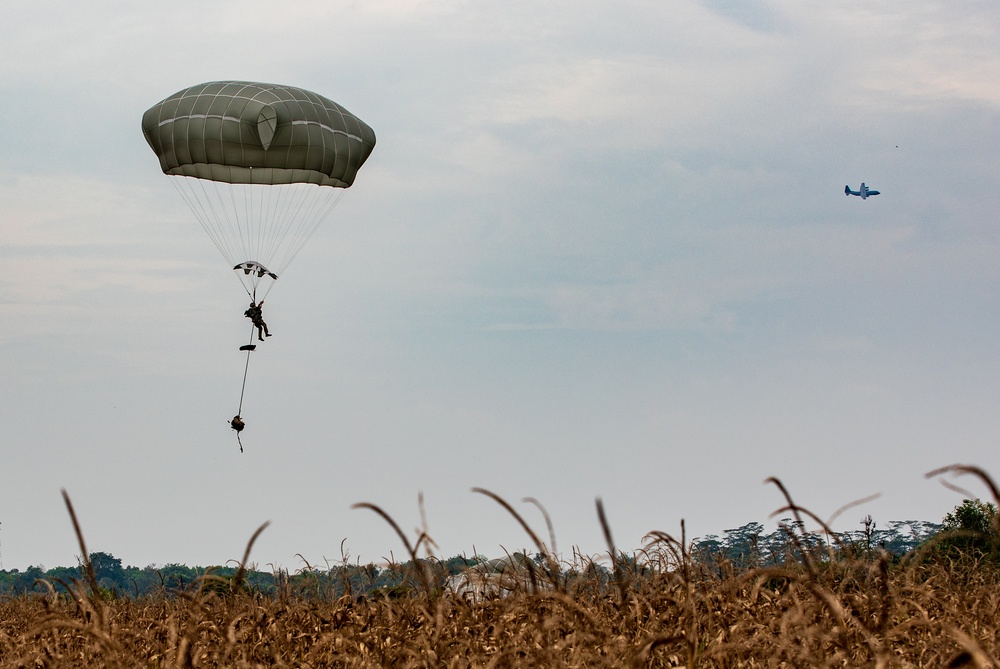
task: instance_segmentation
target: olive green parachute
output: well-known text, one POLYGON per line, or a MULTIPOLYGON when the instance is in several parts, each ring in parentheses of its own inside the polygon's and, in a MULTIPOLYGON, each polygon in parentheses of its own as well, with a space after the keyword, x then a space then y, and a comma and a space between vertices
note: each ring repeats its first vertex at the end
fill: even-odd
POLYGON ((220 81, 195 85, 168 97, 146 111, 141 122, 145 138, 159 159, 161 171, 168 175, 211 238, 244 283, 248 293, 254 294, 261 279, 276 279, 339 200, 373 150, 376 139, 371 128, 339 104, 307 90, 290 86, 237 81, 220 81), (264 272, 246 270, 257 266, 267 268, 264 272))

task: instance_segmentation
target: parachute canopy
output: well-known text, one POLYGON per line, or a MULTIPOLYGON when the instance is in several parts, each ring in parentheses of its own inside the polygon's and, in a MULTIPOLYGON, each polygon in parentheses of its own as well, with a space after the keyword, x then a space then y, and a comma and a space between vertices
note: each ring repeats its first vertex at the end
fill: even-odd
POLYGON ((269 84, 233 81, 222 81, 196 85, 176 93, 150 108, 143 116, 142 127, 147 140, 159 159, 164 173, 234 183, 288 184, 307 183, 345 188, 352 184, 359 169, 373 150, 376 139, 371 128, 337 103, 304 89, 269 84))
POLYGON ((292 86, 236 81, 202 83, 180 91, 151 107, 142 117, 142 130, 164 173, 171 176, 179 192, 226 259, 252 295, 262 278, 276 279, 337 202, 344 189, 352 185, 359 170, 373 150, 376 141, 373 129, 340 105, 318 94, 292 86))

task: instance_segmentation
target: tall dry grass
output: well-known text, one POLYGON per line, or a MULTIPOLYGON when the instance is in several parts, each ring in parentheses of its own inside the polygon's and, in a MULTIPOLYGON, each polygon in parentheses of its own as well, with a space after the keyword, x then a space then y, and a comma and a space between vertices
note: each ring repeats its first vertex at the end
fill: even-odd
MULTIPOLYGON (((177 595, 112 600, 98 588, 87 563, 83 580, 71 584, 69 597, 50 587, 43 592, 0 600, 0 665, 7 667, 822 667, 995 667, 999 633, 1000 582, 994 557, 970 555, 945 558, 928 548, 899 560, 887 555, 852 551, 850 545, 815 551, 796 539, 797 558, 779 566, 738 570, 723 562, 713 564, 691 556, 682 528, 679 539, 663 532, 651 533, 638 561, 626 560, 616 549, 600 503, 597 510, 609 545, 610 581, 584 559, 572 565, 559 564, 527 523, 499 497, 482 490, 502 504, 520 521, 544 557, 530 573, 511 580, 510 596, 471 602, 441 589, 439 576, 429 567, 414 575, 412 589, 399 596, 334 599, 283 592, 271 597, 247 591, 238 575, 227 581, 207 574, 192 590, 177 595)), ((425 532, 413 544, 381 508, 364 504, 394 526, 412 558, 430 544, 425 532)), ((777 480, 787 499, 786 512, 823 530, 821 522, 794 502, 777 480)), ((65 498, 85 557, 87 553, 69 498, 65 498)), ((986 474, 971 467, 955 469, 979 475, 992 487, 986 474)), ((247 544, 244 566, 257 535, 247 544)))

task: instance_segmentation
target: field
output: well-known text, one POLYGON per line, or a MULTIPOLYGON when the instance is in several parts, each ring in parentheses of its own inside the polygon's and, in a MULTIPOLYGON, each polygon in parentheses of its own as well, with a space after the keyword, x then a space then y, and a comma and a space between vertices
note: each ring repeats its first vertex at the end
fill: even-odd
MULTIPOLYGON (((411 545, 388 516, 383 515, 395 528, 413 559, 398 568, 408 570, 408 586, 377 594, 332 596, 329 590, 288 589, 267 596, 246 587, 240 571, 226 579, 209 574, 186 590, 138 598, 118 598, 100 589, 91 572, 62 593, 53 587, 0 600, 0 664, 4 667, 732 667, 967 667, 996 667, 1000 594, 996 555, 979 552, 945 553, 930 545, 900 559, 881 551, 842 545, 811 550, 804 532, 792 544, 783 565, 735 567, 730 563, 691 553, 685 540, 657 531, 635 560, 609 547, 605 567, 583 560, 567 566, 545 555, 501 572, 480 575, 487 586, 464 598, 445 587, 434 560, 416 558, 425 537, 411 545)), ((788 510, 800 519, 823 525, 789 499, 788 510)), ((536 546, 545 545, 525 526, 536 546)), ((74 516, 83 554, 87 553, 74 516)))

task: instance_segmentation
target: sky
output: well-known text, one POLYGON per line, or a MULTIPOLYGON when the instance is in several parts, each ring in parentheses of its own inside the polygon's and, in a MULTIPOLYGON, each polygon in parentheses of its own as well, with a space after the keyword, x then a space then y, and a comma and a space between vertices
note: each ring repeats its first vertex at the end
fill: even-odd
MULTIPOLYGON (((651 530, 697 538, 758 521, 772 528, 785 501, 767 477, 779 477, 798 503, 825 519, 859 499, 834 520, 838 530, 860 529, 860 519, 938 521, 963 499, 926 472, 960 462, 997 474, 1000 385, 1000 169, 1000 4, 971 0, 960 9, 930 0, 822 3, 793 0, 590 0, 487 3, 452 0, 133 2, 13 1, 0 8, 0 557, 4 568, 75 566, 80 550, 60 490, 71 497, 90 551, 110 552, 128 565, 213 565, 239 559, 256 528, 269 520, 250 557, 262 569, 403 559, 406 549, 390 526, 360 502, 379 505, 413 541, 426 529, 438 556, 502 553, 532 546, 516 519, 476 487, 500 495, 550 544, 541 506, 551 518, 557 553, 596 555, 607 550, 595 503, 600 498, 617 548, 638 550, 651 530), (243 454, 228 423, 239 405, 247 327, 243 289, 159 167, 139 128, 145 109, 196 83, 226 79, 272 82, 308 88, 340 103, 373 127, 379 141, 356 181, 268 296, 265 315, 273 335, 252 355, 243 407, 243 454), (864 181, 882 194, 863 201, 842 191, 864 181)), ((954 479, 975 495, 989 495, 980 481, 954 479)))

